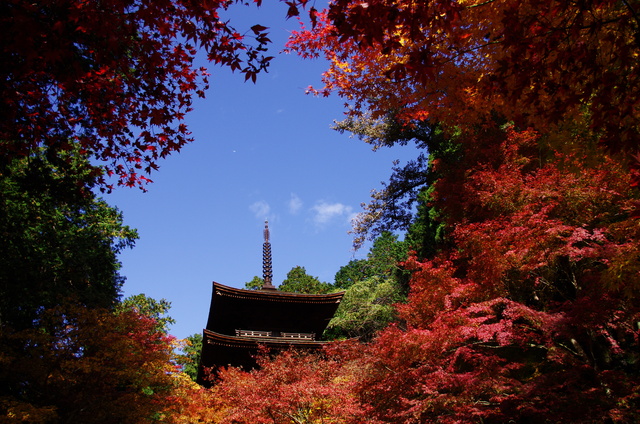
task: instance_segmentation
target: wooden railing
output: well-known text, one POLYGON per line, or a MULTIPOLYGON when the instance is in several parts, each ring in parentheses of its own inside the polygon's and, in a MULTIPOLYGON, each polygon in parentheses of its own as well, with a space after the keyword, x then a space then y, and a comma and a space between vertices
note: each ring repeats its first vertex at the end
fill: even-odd
POLYGON ((286 338, 298 339, 305 340, 315 340, 315 334, 313 333, 283 332, 282 331, 281 336, 281 337, 286 338))
POLYGON ((268 331, 246 330, 236 330, 236 336, 245 337, 272 337, 272 332, 268 331))
POLYGON ((250 330, 246 330, 237 329, 235 332, 236 336, 241 337, 264 338, 280 338, 300 340, 313 341, 315 340, 315 333, 287 332, 274 333, 270 331, 250 330))

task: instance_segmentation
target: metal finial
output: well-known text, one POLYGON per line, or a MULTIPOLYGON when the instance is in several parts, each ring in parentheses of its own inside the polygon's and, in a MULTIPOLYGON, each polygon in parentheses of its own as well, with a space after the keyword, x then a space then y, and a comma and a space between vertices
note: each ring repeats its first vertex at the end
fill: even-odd
POLYGON ((270 234, 268 226, 268 222, 269 221, 265 220, 265 227, 263 232, 264 236, 264 239, 265 243, 268 243, 270 238, 270 234))
POLYGON ((264 281, 262 289, 265 290, 275 290, 276 288, 272 283, 272 269, 271 248, 270 241, 269 243, 270 235, 268 225, 268 221, 265 221, 264 237, 263 250, 263 279, 264 281))

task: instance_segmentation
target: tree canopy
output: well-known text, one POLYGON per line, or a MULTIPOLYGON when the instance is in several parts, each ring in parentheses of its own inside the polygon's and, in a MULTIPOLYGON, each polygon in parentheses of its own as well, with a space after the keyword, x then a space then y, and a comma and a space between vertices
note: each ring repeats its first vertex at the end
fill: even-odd
POLYGON ((634 131, 638 127, 637 102, 639 94, 637 56, 640 45, 637 40, 639 20, 635 2, 611 0, 597 0, 578 2, 536 0, 462 1, 437 0, 424 2, 373 0, 363 3, 350 0, 336 0, 331 2, 327 10, 313 15, 314 26, 293 35, 288 47, 304 57, 323 57, 329 60, 329 68, 324 74, 325 86, 313 91, 328 94, 334 91, 348 99, 355 111, 370 111, 374 118, 384 116, 390 111, 398 111, 406 122, 414 119, 459 126, 481 123, 497 113, 521 126, 531 126, 544 130, 565 119, 576 119, 588 113, 592 129, 601 133, 601 139, 614 149, 638 148, 634 131))
POLYGON ((305 268, 301 266, 295 266, 288 272, 284 281, 278 286, 278 290, 295 293, 318 294, 327 293, 332 290, 331 284, 322 282, 316 277, 307 274, 305 268))
POLYGON ((264 279, 260 277, 256 276, 254 276, 251 281, 245 283, 244 287, 245 289, 254 290, 261 290, 264 284, 264 279))
POLYGON ((0 377, 3 382, 0 392, 0 412, 4 422, 57 423, 71 422, 94 423, 138 423, 148 421, 157 421, 170 406, 176 383, 172 362, 172 338, 157 329, 155 320, 129 310, 118 314, 99 308, 91 309, 81 305, 66 304, 61 306, 43 311, 39 315, 40 327, 13 332, 6 327, 0 327, 0 343, 3 353, 0 377))
POLYGON ((182 371, 190 377, 193 382, 197 381, 198 368, 200 364, 200 359, 202 350, 203 338, 202 333, 197 333, 187 337, 182 343, 181 348, 182 354, 176 358, 176 363, 182 367, 182 371))
POLYGON ((306 57, 323 57, 329 60, 323 87, 309 91, 327 95, 335 91, 348 102, 350 118, 338 127, 361 136, 376 147, 408 142, 399 129, 435 128, 442 136, 415 139, 426 155, 404 168, 397 168, 384 191, 375 196, 360 222, 365 231, 385 229, 384 225, 414 226, 406 239, 421 251, 404 263, 412 272, 408 301, 397 306, 400 324, 383 329, 369 345, 353 344, 340 354, 346 361, 357 357, 362 370, 355 391, 370 410, 370 419, 385 422, 577 422, 631 422, 637 419, 640 372, 636 358, 638 310, 638 163, 634 155, 638 147, 638 16, 635 2, 598 0, 585 2, 535 1, 368 1, 334 0, 325 11, 313 13, 312 26, 294 34, 288 48, 306 57), (417 216, 404 199, 417 200, 417 216), (400 215, 392 209, 400 204, 400 215))
MULTIPOLYGON (((203 1, 181 0, 111 0, 99 2, 75 0, 55 0, 39 3, 22 0, 6 0, 0 6, 0 107, 0 155, 5 158, 27 155, 42 147, 54 152, 65 151, 74 143, 102 164, 107 175, 115 175, 119 184, 129 186, 142 185, 149 180, 147 175, 157 167, 158 160, 178 150, 192 139, 183 118, 191 109, 194 97, 203 96, 208 84, 208 72, 194 63, 197 51, 203 51, 210 62, 242 73, 246 80, 255 81, 257 74, 266 69, 271 58, 265 54, 268 39, 267 28, 256 23, 245 36, 220 17, 219 13, 234 3, 250 4, 255 2, 241 0, 203 1)), ((93 168, 104 189, 113 187, 100 168, 93 168)))
POLYGON ((348 338, 358 338, 363 341, 368 341, 397 318, 396 304, 406 300, 403 289, 397 281, 391 278, 369 277, 362 280, 358 280, 347 289, 336 312, 330 321, 322 337, 329 340, 348 338))
MULTIPOLYGON (((0 411, 12 422, 186 422, 502 423, 506 422, 623 423, 640 421, 639 301, 640 277, 640 159, 636 156, 638 127, 638 57, 640 21, 636 2, 607 0, 565 1, 332 0, 325 11, 308 8, 312 27, 293 34, 288 48, 306 57, 324 56, 329 62, 321 94, 336 91, 349 102, 348 117, 336 129, 353 132, 377 148, 416 141, 423 154, 404 167, 396 167, 388 184, 375 195, 358 224, 377 240, 366 260, 349 263, 335 279, 347 292, 339 324, 346 337, 366 335, 366 342, 346 340, 313 355, 290 351, 261 357, 259 370, 224 369, 212 389, 200 388, 176 368, 172 341, 157 320, 169 305, 141 298, 119 312, 94 307, 113 305, 120 283, 114 253, 133 242, 134 233, 122 225, 120 215, 83 189, 99 182, 84 161, 88 154, 103 160, 124 184, 138 184, 137 165, 118 167, 113 161, 147 166, 185 143, 186 129, 173 127, 204 82, 204 74, 191 68, 194 48, 203 46, 215 60, 252 78, 270 59, 262 56, 265 27, 254 26, 255 49, 217 18, 217 11, 233 2, 132 1, 90 2, 60 0, 41 5, 14 0, 1 4, 0 73, 5 79, 0 122, 2 213, 3 259, 24 266, 25 287, 15 266, 2 274, 2 321, 21 325, 1 325, 0 411), (395 302, 399 293, 397 261, 410 273, 406 302, 395 302), (55 306, 63 293, 76 295, 76 302, 55 306), (409 230, 402 243, 386 230, 409 230), (97 276, 86 261, 96 261, 97 276)), ((297 266, 290 271, 280 290, 317 294, 332 288, 297 266)), ((291 0, 288 15, 296 16, 307 0, 291 0)))
POLYGON ((109 206, 91 191, 82 187, 93 185, 95 179, 85 167, 86 162, 79 154, 71 153, 48 159, 44 153, 37 153, 25 158, 7 161, 0 168, 0 289, 0 319, 2 323, 20 327, 30 326, 40 309, 53 307, 69 296, 90 307, 112 308, 118 300, 124 279, 119 273, 120 265, 116 255, 124 249, 133 245, 138 233, 124 224, 122 214, 115 208, 109 206))
POLYGON ((169 334, 169 326, 176 323, 175 321, 168 313, 171 307, 171 303, 165 299, 156 300, 142 293, 127 297, 117 304, 116 309, 117 312, 123 312, 129 310, 153 319, 157 325, 156 329, 166 334, 169 334))
MULTIPOLYGON (((628 288, 637 284, 637 261, 626 254, 638 250, 638 222, 630 216, 636 197, 624 167, 600 151, 582 147, 567 155, 548 150, 540 162, 540 136, 533 131, 517 131, 510 127, 500 132, 482 130, 469 136, 465 157, 448 175, 436 182, 432 201, 445 212, 452 241, 429 260, 411 258, 407 265, 413 272, 408 303, 399 307, 400 318, 406 322, 406 332, 394 327, 383 332, 364 357, 374 367, 367 378, 366 396, 374 399, 379 419, 401 422, 423 421, 437 417, 438 422, 469 422, 469 417, 482 417, 484 422, 541 421, 551 417, 567 422, 634 421, 637 407, 632 394, 637 390, 639 371, 632 357, 638 341, 633 335, 638 316, 637 292, 628 288), (501 139, 500 150, 494 149, 496 141, 501 139), (483 149, 485 137, 491 148, 483 149)), ((588 145, 585 140, 575 140, 576 146, 588 145)))

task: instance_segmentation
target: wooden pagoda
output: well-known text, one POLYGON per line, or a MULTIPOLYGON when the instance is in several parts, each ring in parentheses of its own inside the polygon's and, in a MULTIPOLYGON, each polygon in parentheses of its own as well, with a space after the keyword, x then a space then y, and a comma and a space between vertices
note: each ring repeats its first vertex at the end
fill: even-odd
POLYGON ((321 336, 340 303, 344 292, 328 294, 306 294, 282 292, 272 285, 271 250, 268 225, 265 223, 263 251, 263 274, 264 284, 261 290, 238 289, 214 282, 209 315, 206 327, 203 331, 203 343, 198 381, 202 384, 207 384, 205 377, 206 369, 210 369, 214 372, 219 367, 232 366, 250 369, 257 367, 255 357, 261 345, 272 351, 276 351, 293 347, 299 349, 319 349, 326 343, 320 340, 321 336))

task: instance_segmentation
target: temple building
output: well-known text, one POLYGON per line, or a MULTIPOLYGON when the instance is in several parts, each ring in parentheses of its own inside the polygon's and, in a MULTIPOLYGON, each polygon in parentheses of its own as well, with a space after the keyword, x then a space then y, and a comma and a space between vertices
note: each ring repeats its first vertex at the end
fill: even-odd
POLYGON ((210 368, 215 372, 215 368, 227 366, 241 367, 248 370, 256 367, 255 357, 261 344, 272 352, 293 347, 299 349, 318 349, 328 342, 320 340, 321 336, 340 303, 344 292, 328 294, 309 294, 291 293, 279 291, 272 283, 271 249, 268 223, 265 223, 263 250, 263 276, 264 284, 260 290, 238 289, 213 282, 213 290, 208 320, 203 333, 203 343, 198 379, 201 384, 206 384, 204 370, 210 368))

